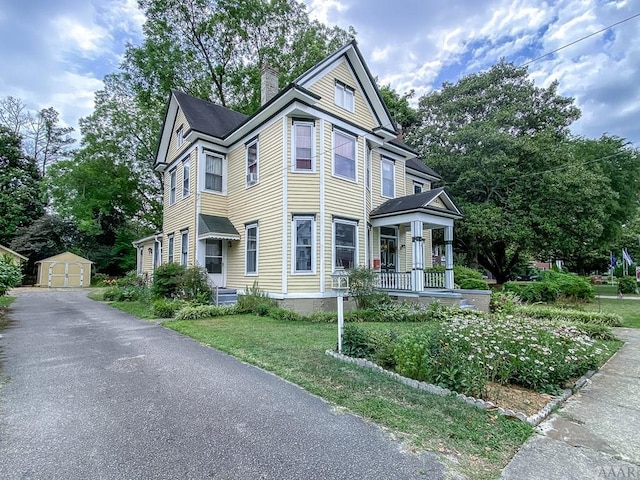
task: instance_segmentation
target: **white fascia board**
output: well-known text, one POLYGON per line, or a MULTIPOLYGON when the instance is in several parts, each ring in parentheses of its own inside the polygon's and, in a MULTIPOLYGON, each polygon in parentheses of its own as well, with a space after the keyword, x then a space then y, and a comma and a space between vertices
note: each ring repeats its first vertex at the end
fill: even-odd
POLYGON ((174 126, 178 110, 178 103, 173 94, 172 94, 163 124, 162 134, 161 134, 157 157, 154 163, 154 168, 158 170, 163 170, 166 166, 166 156, 170 143, 172 135, 173 127, 174 126), (167 120, 171 119, 171 121, 167 120))
POLYGON ((371 223, 373 227, 379 227, 410 223, 413 221, 421 221, 426 225, 441 227, 454 226, 454 218, 447 216, 438 216, 424 212, 420 212, 414 211, 414 212, 394 214, 379 218, 371 219, 371 223))

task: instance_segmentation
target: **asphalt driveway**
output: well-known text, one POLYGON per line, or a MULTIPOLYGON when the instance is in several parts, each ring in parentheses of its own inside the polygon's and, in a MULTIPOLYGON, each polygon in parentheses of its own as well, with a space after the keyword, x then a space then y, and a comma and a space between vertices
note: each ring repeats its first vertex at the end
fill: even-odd
POLYGON ((3 363, 3 377, 0 381, 0 478, 5 479, 404 479, 444 478, 444 468, 431 455, 410 453, 381 429, 351 414, 345 414, 313 395, 260 369, 245 364, 173 332, 89 300, 83 291, 21 291, 9 314, 12 321, 0 339, 0 359, 3 363))

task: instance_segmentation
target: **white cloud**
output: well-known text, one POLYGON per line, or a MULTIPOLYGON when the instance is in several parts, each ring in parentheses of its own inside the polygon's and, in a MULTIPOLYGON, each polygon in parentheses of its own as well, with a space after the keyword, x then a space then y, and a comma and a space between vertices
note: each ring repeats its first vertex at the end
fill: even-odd
POLYGON ((67 16, 57 18, 54 22, 54 33, 58 39, 67 42, 66 49, 78 51, 83 55, 90 56, 100 53, 104 53, 108 49, 111 38, 107 31, 95 24, 84 24, 78 20, 67 16))

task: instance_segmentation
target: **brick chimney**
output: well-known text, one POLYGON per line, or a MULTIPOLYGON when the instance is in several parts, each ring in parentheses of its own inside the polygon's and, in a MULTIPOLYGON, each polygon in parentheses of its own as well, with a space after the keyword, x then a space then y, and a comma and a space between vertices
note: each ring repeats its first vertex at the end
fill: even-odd
POLYGON ((277 95, 279 89, 278 80, 278 71, 267 63, 265 63, 261 70, 261 105, 263 105, 270 101, 273 97, 277 95))

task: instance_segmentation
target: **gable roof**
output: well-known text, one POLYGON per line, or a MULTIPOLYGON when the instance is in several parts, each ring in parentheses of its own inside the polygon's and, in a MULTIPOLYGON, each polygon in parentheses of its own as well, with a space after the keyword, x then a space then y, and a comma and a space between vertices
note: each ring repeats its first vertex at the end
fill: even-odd
POLYGON ((371 218, 392 215, 409 212, 409 211, 424 210, 456 217, 461 218, 463 215, 461 211, 455 204, 442 187, 416 194, 388 200, 370 213, 371 218), (437 199, 440 199, 446 208, 433 205, 437 199))
POLYGON ((63 262, 67 261, 71 262, 86 263, 95 263, 68 251, 63 253, 46 258, 39 261, 35 262, 37 264, 45 262, 51 262, 56 261, 63 262))
POLYGON ((191 129, 195 130, 214 137, 222 138, 232 131, 244 122, 248 117, 247 115, 234 111, 222 106, 191 96, 177 90, 172 90, 172 93, 179 105, 191 129))
POLYGON ((18 258, 24 261, 28 261, 28 258, 16 252, 1 244, 0 245, 0 255, 7 254, 18 258))
POLYGON ((420 159, 416 158, 411 158, 406 161, 406 167, 433 177, 438 180, 441 180, 442 178, 439 174, 429 167, 423 163, 420 159))

